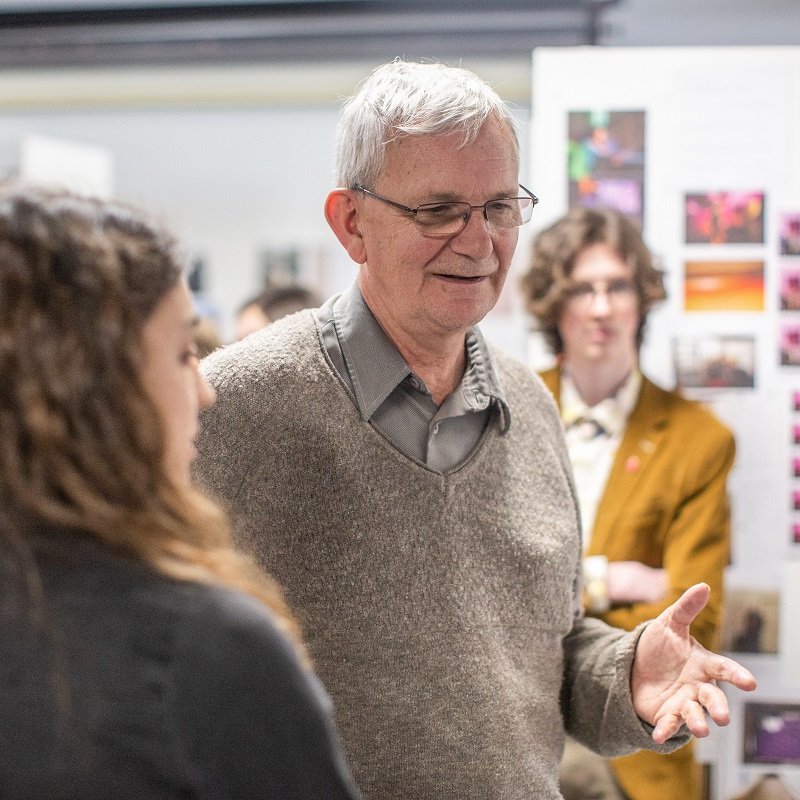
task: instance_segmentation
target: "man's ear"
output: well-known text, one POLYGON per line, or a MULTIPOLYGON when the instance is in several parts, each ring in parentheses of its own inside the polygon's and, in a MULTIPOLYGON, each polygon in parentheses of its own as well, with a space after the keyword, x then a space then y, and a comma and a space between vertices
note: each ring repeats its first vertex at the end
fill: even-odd
POLYGON ((324 213, 329 225, 340 242, 347 251, 352 260, 359 264, 365 263, 367 259, 366 250, 360 224, 360 211, 355 199, 355 191, 339 188, 331 191, 325 200, 324 213))

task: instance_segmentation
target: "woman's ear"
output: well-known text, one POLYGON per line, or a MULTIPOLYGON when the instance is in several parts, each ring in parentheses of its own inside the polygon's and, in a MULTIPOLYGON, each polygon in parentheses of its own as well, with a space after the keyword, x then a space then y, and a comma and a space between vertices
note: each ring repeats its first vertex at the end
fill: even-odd
POLYGON ((353 261, 359 264, 365 263, 367 259, 366 249, 360 225, 360 210, 355 198, 355 191, 339 188, 331 191, 328 195, 325 202, 324 211, 327 222, 340 242, 344 247, 353 261))

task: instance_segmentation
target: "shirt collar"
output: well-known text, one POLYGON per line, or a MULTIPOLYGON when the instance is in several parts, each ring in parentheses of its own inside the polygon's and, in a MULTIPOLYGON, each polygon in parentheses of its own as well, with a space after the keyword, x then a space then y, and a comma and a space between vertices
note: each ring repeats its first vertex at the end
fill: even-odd
POLYGON ((619 436, 624 429, 628 418, 638 399, 642 379, 641 372, 635 367, 614 394, 591 407, 587 405, 580 395, 575 384, 566 370, 562 370, 560 395, 561 399, 561 415, 565 428, 590 420, 596 422, 607 436, 619 436))
MULTIPOLYGON (((362 296, 358 285, 355 281, 333 304, 332 312, 336 333, 351 380, 358 407, 363 419, 368 420, 402 381, 411 375, 411 370, 373 315, 362 296)), ((451 398, 456 404, 452 407, 468 411, 484 411, 492 402, 497 407, 501 418, 501 432, 505 433, 510 425, 510 411, 491 359, 487 344, 478 328, 473 326, 467 333, 465 341, 467 364, 464 376, 451 398)), ((442 407, 449 406, 447 399, 442 407)))
POLYGON ((501 433, 505 434, 509 429, 511 421, 510 410, 492 361, 486 341, 478 328, 473 326, 467 333, 465 343, 467 359, 467 367, 458 389, 467 407, 473 411, 485 410, 492 402, 499 411, 501 433))
POLYGON ((377 321, 361 295, 358 285, 355 281, 335 302, 332 309, 335 328, 345 363, 351 379, 357 403, 363 419, 368 420, 402 380, 410 374, 410 369, 377 321))

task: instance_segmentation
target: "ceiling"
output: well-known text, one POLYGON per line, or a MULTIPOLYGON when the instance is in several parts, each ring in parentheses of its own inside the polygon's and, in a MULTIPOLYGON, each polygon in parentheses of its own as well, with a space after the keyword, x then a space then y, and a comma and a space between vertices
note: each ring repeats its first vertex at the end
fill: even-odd
POLYGON ((391 0, 297 0, 290 2, 255 0, 216 1, 207 0, 6 0, 0 6, 0 68, 86 67, 120 65, 155 65, 352 60, 402 55, 408 58, 455 59, 468 52, 473 56, 528 56, 534 47, 593 44, 601 37, 604 12, 620 0, 391 0))

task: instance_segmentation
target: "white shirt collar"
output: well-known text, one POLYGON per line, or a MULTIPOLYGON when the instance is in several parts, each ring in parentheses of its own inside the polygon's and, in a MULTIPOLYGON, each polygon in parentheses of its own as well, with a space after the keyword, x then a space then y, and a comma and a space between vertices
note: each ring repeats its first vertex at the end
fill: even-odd
POLYGON ((613 437, 621 434, 625 427, 628 417, 635 407, 641 388, 642 376, 638 368, 634 368, 615 393, 591 407, 583 400, 567 370, 562 370, 560 394, 562 420, 566 428, 589 421, 595 422, 605 435, 613 437))

